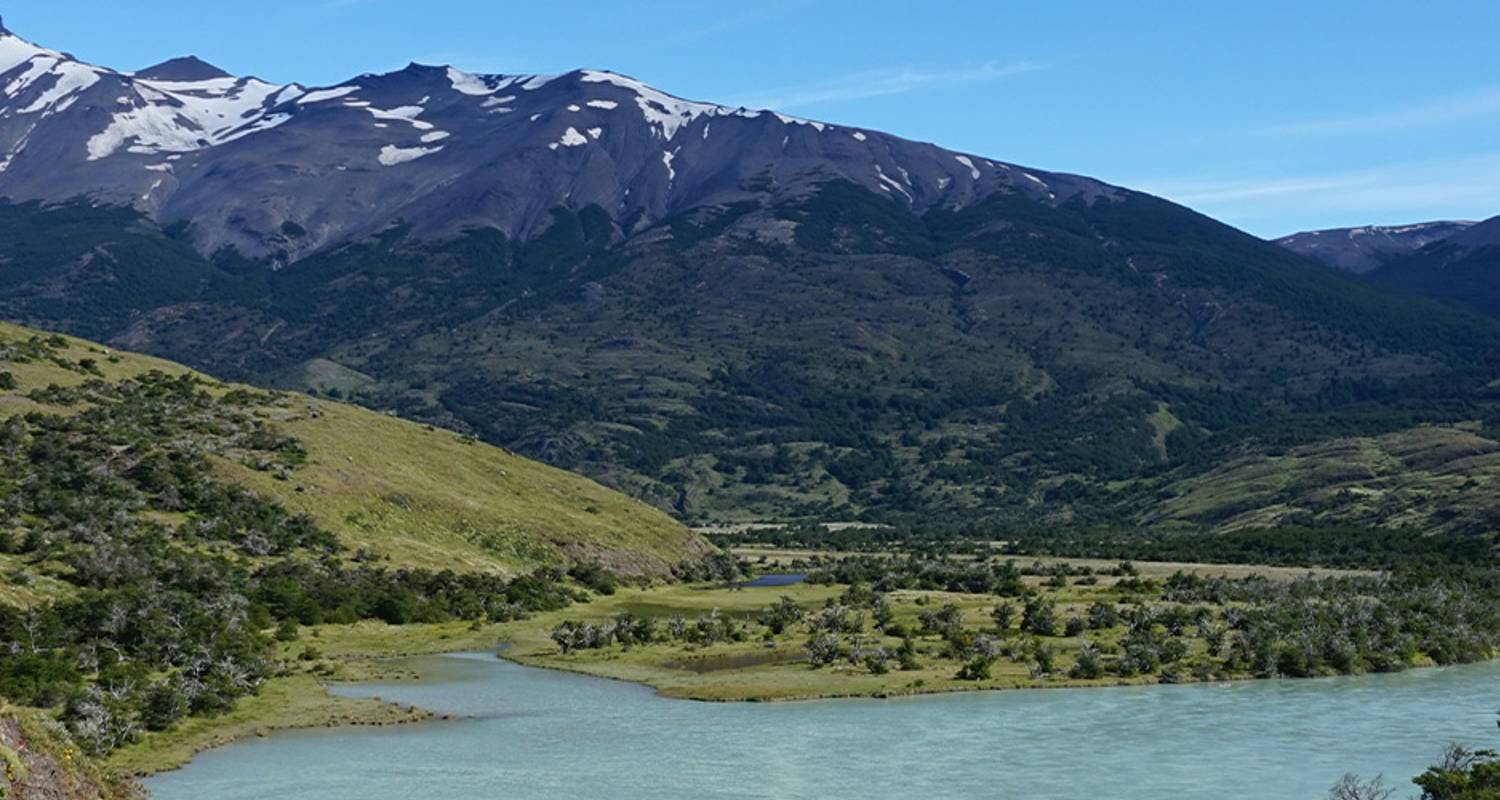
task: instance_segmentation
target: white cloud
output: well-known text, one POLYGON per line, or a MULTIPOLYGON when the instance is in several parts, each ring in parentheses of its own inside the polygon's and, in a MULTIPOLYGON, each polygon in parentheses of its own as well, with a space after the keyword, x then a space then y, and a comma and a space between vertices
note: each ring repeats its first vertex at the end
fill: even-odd
POLYGON ((1447 159, 1408 162, 1344 171, 1183 179, 1163 178, 1128 181, 1124 183, 1194 208, 1227 222, 1254 229, 1257 221, 1302 217, 1324 219, 1333 216, 1348 219, 1350 224, 1364 224, 1378 218, 1397 223, 1444 217, 1489 217, 1500 213, 1500 197, 1494 188, 1500 185, 1500 152, 1447 159))
POLYGON ((1416 128, 1449 125, 1487 117, 1500 113, 1500 88, 1492 86, 1457 94, 1446 95, 1432 100, 1367 114, 1289 122, 1250 129, 1247 133, 1255 137, 1284 138, 1370 134, 1416 128))
POLYGON ((1043 66, 1030 62, 1023 61, 1005 65, 985 64, 980 66, 953 70, 930 71, 907 68, 880 69, 850 74, 823 82, 770 89, 732 99, 726 104, 783 110, 815 105, 902 94, 934 86, 984 82, 1040 70, 1043 66))

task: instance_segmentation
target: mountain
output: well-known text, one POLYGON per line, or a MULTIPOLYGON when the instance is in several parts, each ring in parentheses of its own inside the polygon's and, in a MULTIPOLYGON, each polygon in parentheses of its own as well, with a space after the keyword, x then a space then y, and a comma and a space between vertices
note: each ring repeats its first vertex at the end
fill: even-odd
POLYGON ((1275 240, 1279 245, 1332 266, 1369 277, 1372 282, 1398 291, 1418 294, 1477 309, 1491 315, 1500 315, 1500 237, 1500 216, 1481 222, 1433 222, 1393 227, 1368 227, 1305 232, 1275 240))
POLYGON ((451 234, 477 226, 528 239, 550 227, 554 208, 597 206, 608 211, 620 237, 639 232, 681 211, 766 197, 782 200, 805 196, 823 181, 843 180, 895 199, 915 210, 965 207, 1003 190, 1055 203, 1112 192, 1097 181, 1031 171, 870 131, 819 123, 770 112, 681 100, 614 72, 580 70, 561 75, 490 76, 415 64, 395 73, 360 76, 337 86, 311 88, 230 75, 195 58, 175 59, 133 74, 97 67, 6 33, 0 40, 0 153, 0 194, 15 201, 68 199, 78 196, 139 209, 161 224, 184 223, 195 249, 212 255, 224 248, 285 263, 333 245, 380 232, 399 220, 423 235, 451 234))
POLYGON ((1357 274, 1367 274, 1396 259, 1413 254, 1427 245, 1455 237, 1476 224, 1471 221, 1437 221, 1400 226, 1369 226, 1301 232, 1277 239, 1275 243, 1331 266, 1357 274))
POLYGON ((1377 226, 1305 232, 1275 240, 1281 246, 1334 267, 1368 277, 1374 283, 1396 291, 1426 296, 1500 317, 1500 216, 1481 222, 1445 221, 1390 227, 1377 226))
POLYGON ((1418 293, 1473 308, 1494 316, 1500 316, 1500 216, 1474 225, 1459 233, 1428 245, 1402 258, 1393 260, 1371 275, 1376 282, 1394 289, 1418 293))
MULTIPOLYGON (((1038 170, 860 129, 675 98, 612 72, 580 71, 558 76, 480 76, 423 65, 319 88, 216 77, 197 61, 135 75, 84 66, 11 37, 0 125, 15 155, 0 184, 0 315, 176 359, 225 378, 311 391, 451 428, 579 473, 690 520, 855 517, 965 527, 1172 523, 1212 527, 1247 510, 1162 514, 1162 503, 1215 482, 1216 468, 1292 450, 1320 460, 1319 443, 1369 439, 1436 425, 1487 431, 1497 420, 1497 322, 1329 269, 1160 198, 1078 176, 1038 170)), ((1401 515, 1358 510, 1359 520, 1399 524, 1401 515)))

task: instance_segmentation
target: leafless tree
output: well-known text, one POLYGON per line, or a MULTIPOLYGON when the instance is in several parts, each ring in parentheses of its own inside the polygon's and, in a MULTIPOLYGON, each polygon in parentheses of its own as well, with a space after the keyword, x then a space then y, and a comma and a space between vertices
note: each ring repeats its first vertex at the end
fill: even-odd
POLYGON ((1328 800, 1389 800, 1395 794, 1395 788, 1386 785, 1382 776, 1377 776, 1366 783, 1354 774, 1345 774, 1329 791, 1328 800))

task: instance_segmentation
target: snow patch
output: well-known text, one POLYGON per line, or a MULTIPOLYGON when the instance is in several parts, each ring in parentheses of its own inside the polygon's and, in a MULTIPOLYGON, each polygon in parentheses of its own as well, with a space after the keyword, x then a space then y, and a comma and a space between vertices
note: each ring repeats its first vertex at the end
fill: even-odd
POLYGON ((448 67, 447 76, 454 91, 471 96, 483 96, 491 94, 494 90, 479 76, 448 67))
POLYGON ((972 179, 978 181, 982 175, 981 171, 977 168, 969 157, 961 155, 957 155, 953 157, 957 162, 969 169, 972 179))
POLYGON ((359 86, 351 85, 309 92, 301 96, 297 101, 298 105, 312 104, 342 98, 360 90, 359 86))
POLYGON ((784 124, 791 125, 804 125, 812 127, 820 133, 830 127, 824 123, 791 116, 773 112, 778 119, 784 124))
MULTIPOLYGON (((222 144, 276 127, 291 119, 291 114, 273 110, 292 98, 306 98, 301 87, 270 84, 254 79, 219 78, 197 82, 167 82, 136 79, 131 87, 135 97, 126 99, 126 109, 114 114, 104 130, 90 138, 86 144, 89 160, 103 159, 125 146, 129 152, 139 154, 182 153, 222 144)), ((358 87, 341 87, 351 91, 358 87)))
POLYGON ((586 103, 588 107, 605 110, 615 110, 619 105, 616 101, 606 100, 591 100, 586 103))
POLYGON ((74 62, 46 57, 33 60, 27 72, 6 87, 6 93, 12 97, 49 75, 54 79, 51 86, 18 113, 24 114, 43 112, 50 114, 65 110, 76 102, 79 94, 100 80, 99 70, 74 62))
POLYGON ((643 83, 614 73, 598 71, 583 71, 580 80, 586 83, 607 83, 634 92, 636 104, 647 123, 658 137, 669 141, 683 128, 701 117, 730 116, 740 112, 721 106, 684 100, 659 91, 643 83))
POLYGON ((588 135, 596 140, 600 138, 604 130, 602 127, 594 127, 587 130, 588 135))
POLYGON ((888 175, 884 172, 880 165, 875 166, 877 177, 885 190, 889 192, 893 189, 904 195, 909 203, 913 201, 912 195, 901 183, 888 175))
POLYGON ((672 151, 663 151, 662 158, 663 163, 667 170, 669 182, 674 181, 676 175, 675 170, 672 164, 676 154, 672 151))
POLYGON ((378 157, 379 163, 385 166, 393 166, 412 161, 441 151, 444 147, 440 146, 431 148, 423 147, 402 148, 394 145, 387 145, 382 148, 378 157))
POLYGON ((420 106, 403 106, 387 110, 370 107, 365 109, 378 120, 385 121, 397 121, 404 122, 419 130, 426 131, 433 130, 435 126, 430 123, 417 119, 425 109, 420 106))
POLYGON ((420 136, 420 141, 424 143, 430 143, 440 141, 449 138, 450 133, 443 131, 434 131, 420 136))
POLYGON ((45 55, 61 59, 61 54, 54 51, 47 50, 13 35, 0 36, 0 73, 8 72, 36 56, 45 55))
POLYGON ((862 132, 857 131, 850 135, 857 141, 863 142, 867 140, 867 136, 862 132))
POLYGON ((549 145, 550 149, 556 150, 560 147, 572 147, 581 146, 587 144, 588 140, 584 135, 580 133, 573 127, 568 127, 558 142, 549 145))

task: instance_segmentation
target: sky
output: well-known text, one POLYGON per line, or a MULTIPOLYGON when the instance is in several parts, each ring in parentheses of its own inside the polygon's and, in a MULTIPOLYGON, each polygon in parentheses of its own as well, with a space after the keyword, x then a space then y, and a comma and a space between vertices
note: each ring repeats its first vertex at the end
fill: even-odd
POLYGON ((1005 0, 758 0, 509 2, 494 0, 7 0, 0 9, 7 27, 25 38, 113 69, 137 69, 178 55, 195 54, 229 71, 312 86, 337 84, 362 73, 398 69, 413 61, 481 72, 550 73, 585 67, 615 70, 685 98, 779 110, 827 122, 870 128, 1039 169, 1085 174, 1172 199, 1268 238, 1305 229, 1446 219, 1480 219, 1500 214, 1500 60, 1493 40, 1500 22, 1498 0, 1382 2, 1012 2, 1005 0))

